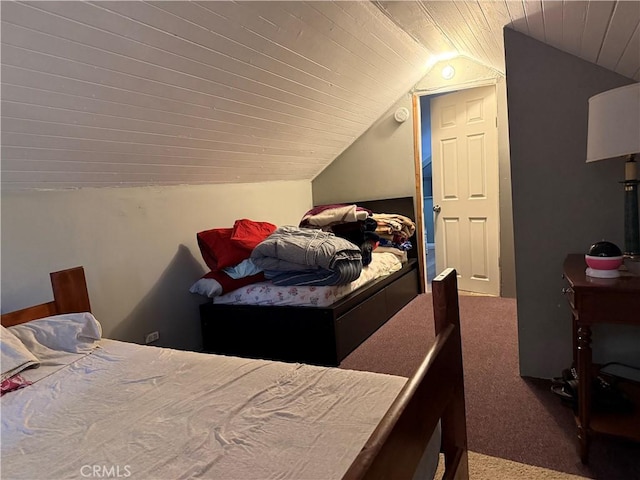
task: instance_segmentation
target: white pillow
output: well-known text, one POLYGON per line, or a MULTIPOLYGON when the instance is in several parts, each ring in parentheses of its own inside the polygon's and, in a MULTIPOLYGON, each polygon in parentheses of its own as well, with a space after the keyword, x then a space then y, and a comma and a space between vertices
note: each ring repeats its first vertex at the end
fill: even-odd
POLYGON ((223 289, 220 283, 214 279, 210 278, 201 278, 192 285, 189 290, 190 292, 206 296, 212 298, 220 295, 223 293, 223 289))
POLYGON ((21 340, 28 350, 35 354, 44 347, 51 350, 73 353, 89 353, 97 347, 97 343, 101 338, 102 331, 101 326, 91 313, 85 312, 52 316, 9 327, 12 333, 21 340))
POLYGON ((29 367, 37 367, 40 363, 37 357, 31 353, 21 341, 8 329, 1 325, 0 336, 0 363, 2 371, 1 380, 7 379, 29 367))

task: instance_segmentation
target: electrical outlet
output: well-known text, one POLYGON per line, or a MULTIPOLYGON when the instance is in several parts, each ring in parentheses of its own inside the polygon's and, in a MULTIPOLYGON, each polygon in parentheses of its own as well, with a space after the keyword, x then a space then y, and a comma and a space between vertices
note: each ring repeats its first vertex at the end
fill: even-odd
POLYGON ((145 337, 145 343, 148 344, 149 344, 158 340, 159 340, 159 332, 157 331, 156 331, 148 333, 145 337))

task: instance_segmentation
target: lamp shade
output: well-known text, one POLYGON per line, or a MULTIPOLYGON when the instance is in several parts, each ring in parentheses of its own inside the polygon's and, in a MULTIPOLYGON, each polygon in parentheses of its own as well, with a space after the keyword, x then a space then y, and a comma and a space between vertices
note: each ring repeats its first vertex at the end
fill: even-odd
POLYGON ((587 144, 587 162, 619 157, 640 152, 640 83, 636 83, 597 94, 589 99, 588 133, 587 144))

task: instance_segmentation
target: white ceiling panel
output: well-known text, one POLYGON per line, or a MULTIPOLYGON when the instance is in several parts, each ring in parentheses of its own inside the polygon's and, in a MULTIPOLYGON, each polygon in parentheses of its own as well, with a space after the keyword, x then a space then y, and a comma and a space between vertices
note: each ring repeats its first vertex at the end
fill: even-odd
POLYGON ((441 1, 431 2, 301 1, 265 2, 199 1, 84 1, 1 2, 2 189, 12 189, 197 184, 313 179, 422 77, 439 54, 459 54, 504 73, 503 27, 507 26, 635 80, 640 80, 640 1, 441 1))
MULTIPOLYGON (((640 17, 640 2, 634 1, 628 2, 618 2, 613 9, 613 13, 606 31, 602 45, 598 56, 597 63, 602 66, 611 70, 615 70, 619 64, 620 60, 628 49, 632 48, 631 43, 634 34, 638 29, 638 17, 640 17)), ((636 59, 636 68, 638 63, 639 59, 636 59)))

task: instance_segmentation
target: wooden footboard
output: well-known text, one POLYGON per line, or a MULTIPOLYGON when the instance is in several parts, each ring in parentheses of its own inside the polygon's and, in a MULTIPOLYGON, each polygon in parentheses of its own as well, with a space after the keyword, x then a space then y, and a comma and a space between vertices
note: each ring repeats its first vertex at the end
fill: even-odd
POLYGON ((445 470, 444 479, 468 479, 466 423, 461 342, 456 271, 448 268, 432 281, 433 300, 436 334, 435 342, 415 374, 407 383, 342 480, 379 479, 412 479, 428 443, 440 420, 442 427, 442 450, 445 460, 445 470))

